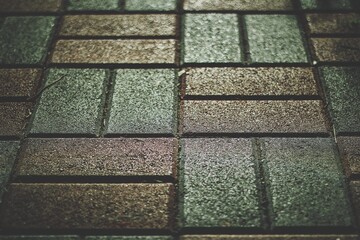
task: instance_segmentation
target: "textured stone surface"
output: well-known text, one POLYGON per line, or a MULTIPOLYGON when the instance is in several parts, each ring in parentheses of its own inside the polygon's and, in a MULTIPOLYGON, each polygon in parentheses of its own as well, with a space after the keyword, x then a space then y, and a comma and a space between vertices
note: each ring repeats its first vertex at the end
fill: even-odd
POLYGON ((41 69, 32 69, 27 68, 23 69, 0 69, 0 97, 27 97, 34 96, 38 88, 41 75, 41 69))
POLYGON ((229 10, 252 11, 271 11, 292 10, 293 7, 291 0, 275 0, 277 1, 269 0, 185 0, 184 5, 184 9, 187 10, 229 10))
POLYGON ((182 200, 183 204, 182 209, 183 226, 188 227, 261 227, 261 215, 258 200, 258 192, 256 184, 255 165, 252 153, 252 146, 250 139, 207 139, 184 139, 182 143, 182 158, 181 162, 183 174, 183 188, 184 195, 182 200))
MULTIPOLYGON (((0 198, 2 198, 2 195, 5 189, 4 190, 5 187, 11 172, 17 153, 18 147, 20 143, 21 142, 13 141, 0 141, 0 198)), ((1 235, 0 238, 1 240, 1 235)))
POLYGON ((43 62, 46 55, 47 49, 51 35, 52 29, 55 23, 55 17, 47 16, 29 16, 25 17, 7 17, 0 30, 0 63, 4 64, 38 64, 43 62))
POLYGON ((360 38, 312 38, 312 43, 314 48, 316 61, 324 62, 360 62, 360 38))
POLYGON ((176 113, 176 77, 174 69, 119 69, 117 74, 110 115, 107 133, 134 134, 146 134, 153 133, 172 134, 176 132, 176 124, 177 120, 176 113))
POLYGON ((84 240, 173 240, 174 238, 170 236, 89 236, 84 238, 86 239, 84 240))
POLYGON ((348 176, 351 175, 359 175, 360 173, 360 137, 338 137, 337 140, 338 145, 342 160, 343 160, 344 167, 348 176))
POLYGON ((40 139, 26 139, 19 160, 16 176, 144 176, 175 176, 177 147, 176 140, 168 138, 124 139, 90 139, 86 138, 40 139))
POLYGON ((155 0, 157 1, 151 0, 126 0, 125 7, 126 10, 133 11, 169 11, 176 10, 176 4, 177 4, 176 0, 155 0))
POLYGON ((0 102, 0 136, 13 136, 20 137, 24 130, 26 123, 27 118, 30 116, 32 105, 31 103, 15 102, 0 102))
POLYGON ((195 68, 187 69, 186 74, 186 95, 317 95, 317 91, 316 84, 313 72, 311 68, 264 68, 260 67, 258 68, 195 68))
POLYGON ((30 0, 32 1, 26 0, 0 0, 0 12, 57 12, 60 8, 61 4, 61 0, 30 0))
POLYGON ((310 31, 313 34, 329 34, 333 33, 340 34, 359 34, 360 30, 360 15, 353 13, 346 14, 309 14, 305 16, 308 22, 310 31))
POLYGON ((180 240, 357 240, 359 236, 353 235, 257 235, 253 234, 255 235, 187 235, 181 236, 180 240))
POLYGON ((15 235, 11 236, 9 235, 7 236, 0 236, 0 239, 3 240, 19 240, 17 239, 26 240, 39 240, 37 239, 44 240, 79 240, 82 238, 75 236, 68 236, 50 235, 15 235))
POLYGON ((320 71, 322 78, 322 82, 324 87, 330 113, 336 132, 360 132, 360 86, 359 81, 360 71, 360 67, 321 67, 320 71))
POLYGON ((59 40, 56 45, 52 58, 52 63, 118 63, 141 64, 175 64, 176 40, 168 39, 166 40, 59 40))
POLYGON ((304 101, 237 101, 184 101, 183 133, 235 133, 288 132, 304 133, 317 132, 326 132, 325 122, 320 101, 314 101, 310 100, 304 101))
POLYGON ((172 200, 173 188, 172 184, 20 184, 10 184, 8 196, 4 202, 1 218, 2 228, 9 229, 15 228, 26 229, 113 229, 170 229, 173 221, 172 216, 173 198, 172 200))
POLYGON ((186 14, 184 24, 184 39, 183 54, 183 63, 216 63, 237 62, 241 62, 241 53, 239 35, 238 18, 236 14, 186 14))
POLYGON ((291 15, 245 15, 245 22, 247 29, 250 54, 252 62, 261 63, 277 63, 281 62, 288 63, 302 63, 307 62, 307 57, 299 27, 295 16, 291 15))
POLYGON ((351 0, 325 0, 327 1, 319 0, 300 0, 302 8, 304 9, 317 10, 333 10, 338 9, 336 10, 345 9, 350 9, 351 7, 351 0))
POLYGON ((351 182, 350 183, 350 188, 353 204, 355 212, 353 213, 355 214, 358 221, 359 223, 360 219, 360 181, 353 181, 351 182))
POLYGON ((273 226, 277 227, 326 226, 351 226, 352 222, 348 199, 344 189, 345 184, 338 162, 332 141, 324 138, 316 138, 312 139, 308 138, 274 138, 272 139, 265 139, 264 148, 264 156, 269 182, 268 188, 270 192, 273 213, 272 220, 273 226))
POLYGON ((176 15, 154 14, 150 15, 145 15, 69 15, 65 16, 60 33, 60 35, 67 36, 175 36, 176 32, 176 15))
POLYGON ((82 11, 85 10, 118 10, 119 8, 119 0, 69 0, 69 1, 67 9, 70 10, 82 11))
POLYGON ((102 108, 105 98, 103 91, 108 73, 106 70, 96 69, 51 69, 47 74, 46 86, 51 86, 42 93, 40 103, 36 112, 32 126, 31 133, 66 133, 89 134, 98 134, 102 113, 102 108))

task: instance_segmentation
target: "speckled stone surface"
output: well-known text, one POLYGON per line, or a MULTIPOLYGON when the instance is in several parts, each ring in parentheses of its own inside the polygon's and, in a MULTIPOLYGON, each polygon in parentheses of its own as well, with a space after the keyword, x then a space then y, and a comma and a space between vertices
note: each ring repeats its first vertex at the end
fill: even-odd
POLYGON ((355 13, 342 14, 309 14, 305 16, 308 22, 310 33, 315 34, 330 34, 334 33, 339 34, 359 34, 360 30, 360 15, 355 13))
POLYGON ((69 0, 68 6, 67 9, 70 10, 82 11, 91 10, 119 10, 119 0, 69 0))
POLYGON ((278 227, 327 226, 352 226, 351 212, 348 199, 344 189, 344 178, 342 174, 334 148, 335 146, 330 139, 322 138, 274 138, 264 140, 264 157, 268 176, 269 184, 268 188, 270 193, 273 215, 271 218, 274 227, 278 227))
POLYGON ((181 240, 357 240, 359 236, 353 235, 258 235, 252 234, 254 235, 185 235, 180 237, 181 240))
POLYGON ((256 133, 267 132, 277 133, 288 132, 297 133, 326 132, 326 126, 322 110, 321 102, 316 100, 294 101, 244 101, 240 100, 224 101, 218 101, 214 100, 208 101, 200 101, 190 100, 184 102, 183 133, 256 133))
POLYGON ((127 139, 90 139, 86 138, 40 139, 36 138, 34 139, 27 139, 24 144, 23 149, 20 155, 16 173, 16 176, 120 176, 175 176, 176 166, 177 143, 175 139, 165 138, 127 139))
POLYGON ((338 137, 337 140, 338 145, 342 160, 343 160, 344 167, 348 176, 353 175, 360 175, 360 137, 352 137, 348 136, 350 137, 338 137))
POLYGON ((93 63, 97 64, 106 63, 146 64, 175 64, 176 40, 169 39, 163 40, 154 40, 149 40, 59 40, 56 45, 52 58, 52 63, 93 63))
POLYGON ((0 0, 0 12, 57 12, 60 8, 61 4, 61 0, 30 0, 32 1, 24 0, 0 0))
POLYGON ((289 0, 278 0, 274 1, 270 0, 185 0, 184 5, 184 9, 193 11, 204 10, 215 10, 219 11, 224 10, 252 11, 270 11, 293 10, 292 2, 289 0))
POLYGON ((176 10, 177 1, 175 0, 155 0, 157 1, 151 0, 126 0, 125 3, 125 9, 129 11, 171 11, 176 10))
POLYGON ((303 9, 310 10, 333 10, 350 9, 351 7, 351 0, 329 0, 325 1, 319 0, 300 0, 301 5, 303 9))
POLYGON ((182 139, 181 168, 183 172, 182 180, 183 184, 183 192, 181 212, 184 227, 261 227, 261 219, 260 206, 258 202, 258 192, 256 183, 255 168, 255 163, 252 154, 252 142, 248 139, 212 139, 205 138, 201 139, 182 139))
POLYGON ((312 38, 312 42, 314 50, 316 60, 322 62, 360 62, 360 38, 312 38))
POLYGON ((303 63, 307 62, 307 57, 302 38, 295 15, 245 15, 245 24, 247 28, 247 31, 251 61, 257 63, 303 63))
MULTIPOLYGON (((2 198, 2 195, 5 189, 4 188, 7 182, 13 166, 15 159, 17 155, 18 148, 20 144, 20 142, 14 141, 0 141, 0 198, 2 198)), ((0 238, 1 240, 1 235, 0 238)))
POLYGON ((165 229, 170 229, 173 222, 172 216, 173 200, 173 188, 172 184, 64 184, 60 183, 48 184, 28 184, 14 183, 9 186, 8 195, 2 207, 1 224, 4 229, 71 229, 165 229))
POLYGON ((236 14, 185 14, 183 39, 184 45, 182 49, 183 63, 218 63, 237 62, 241 62, 241 54, 239 34, 238 18, 236 14))
POLYGON ((23 102, 0 102, 0 136, 13 136, 20 137, 24 130, 27 120, 30 115, 32 108, 32 104, 23 102))
POLYGON ((109 74, 106 70, 96 69, 58 69, 52 68, 47 74, 46 86, 50 86, 50 84, 54 83, 42 93, 40 103, 37 109, 30 133, 44 134, 47 133, 53 133, 64 134, 68 133, 81 134, 98 134, 102 113, 102 108, 105 98, 103 91, 105 85, 105 81, 109 74))
POLYGON ((0 69, 0 97, 27 97, 34 96, 38 88, 41 75, 41 69, 35 69, 26 68, 22 69, 0 69))
POLYGON ((39 64, 43 62, 45 58, 49 41, 51 37, 51 33, 55 23, 55 17, 47 16, 28 16, 26 17, 7 17, 0 30, 0 64, 39 64))
POLYGON ((1 236, 0 234, 0 239, 3 240, 19 240, 17 239, 26 240, 39 240, 37 239, 44 240, 79 240, 82 238, 75 236, 70 236, 52 235, 15 235, 11 236, 9 235, 5 236, 1 236))
POLYGON ((176 126, 177 118, 176 113, 177 109, 176 98, 176 73, 174 69, 119 69, 117 73, 109 121, 107 133, 118 134, 174 134, 176 131, 176 126))
POLYGON ((170 236, 89 236, 84 238, 86 239, 84 240, 173 240, 174 238, 170 236))
POLYGON ((155 14, 149 15, 141 15, 135 14, 137 15, 68 15, 64 17, 64 21, 59 35, 68 36, 176 36, 176 15, 155 14))
POLYGON ((336 132, 360 132, 360 86, 359 82, 360 71, 360 67, 322 67, 320 70, 322 81, 324 87, 329 110, 336 132))
POLYGON ((258 67, 256 68, 191 68, 186 70, 186 95, 270 95, 308 95, 314 96, 318 94, 317 91, 316 84, 313 72, 311 68, 266 68, 258 67))
POLYGON ((359 223, 360 219, 360 181, 353 181, 351 182, 350 183, 350 189, 353 202, 354 209, 355 211, 354 213, 359 223))

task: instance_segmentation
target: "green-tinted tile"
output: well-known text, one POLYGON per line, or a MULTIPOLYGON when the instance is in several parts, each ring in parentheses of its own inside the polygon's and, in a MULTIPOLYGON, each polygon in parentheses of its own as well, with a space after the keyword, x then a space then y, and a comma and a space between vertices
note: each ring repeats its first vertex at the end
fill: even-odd
POLYGON ((350 9, 351 7, 351 1, 349 0, 300 0, 302 8, 308 10, 315 10, 313 9, 320 10, 339 9, 350 9))
POLYGON ((176 10, 176 0, 124 0, 126 1, 125 8, 126 10, 133 11, 169 11, 176 10))
POLYGON ((0 198, 1 198, 5 186, 7 182, 8 178, 13 166, 16 156, 19 144, 19 142, 13 141, 0 141, 0 198))
POLYGON ((119 0, 69 0, 68 7, 67 9, 70 10, 82 11, 83 10, 118 10, 119 8, 119 0))

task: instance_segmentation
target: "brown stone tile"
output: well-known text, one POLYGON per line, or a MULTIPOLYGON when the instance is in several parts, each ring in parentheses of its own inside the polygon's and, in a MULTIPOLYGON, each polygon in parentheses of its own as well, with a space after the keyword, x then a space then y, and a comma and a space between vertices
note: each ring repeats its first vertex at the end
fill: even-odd
POLYGON ((313 38, 312 41, 315 52, 316 59, 321 62, 356 62, 360 61, 360 38, 313 38))
POLYGON ((15 102, 4 102, 0 103, 0 136, 20 136, 22 133, 24 129, 26 122, 26 118, 30 115, 31 111, 31 107, 32 105, 31 103, 15 102))
POLYGON ((338 137, 337 140, 338 145, 341 156, 346 172, 348 176, 356 174, 356 175, 360 174, 360 137, 338 137))
POLYGON ((26 0, 0 0, 0 12, 55 12, 59 10, 60 9, 62 0, 30 0, 32 1, 26 0))
POLYGON ((56 45, 52 58, 52 63, 95 63, 99 64, 103 63, 134 64, 175 64, 176 40, 59 40, 56 45))
POLYGON ((172 200, 173 188, 172 184, 59 184, 19 184, 10 184, 8 191, 8 195, 6 199, 3 203, 3 209, 1 217, 2 228, 9 229, 97 229, 170 229, 173 221, 172 216, 173 198, 172 200))
POLYGON ((63 36, 176 36, 176 15, 172 14, 167 15, 163 14, 139 15, 69 15, 64 17, 64 21, 60 33, 63 36))
POLYGON ((41 74, 41 69, 0 69, 0 97, 29 97, 35 95, 37 88, 38 88, 41 74))
POLYGON ((322 113, 321 101, 315 101, 311 100, 305 101, 246 101, 241 100, 237 101, 184 101, 183 128, 183 133, 255 133, 270 132, 277 133, 290 132, 299 133, 326 132, 326 126, 324 117, 322 113))
POLYGON ((358 225, 360 221, 360 181, 353 181, 351 182, 350 183, 350 188, 352 199, 353 206, 355 211, 354 213, 358 221, 358 225))
POLYGON ((318 93, 313 72, 311 68, 274 68, 260 67, 258 68, 192 68, 187 70, 186 75, 186 95, 269 95, 317 95, 318 93))
POLYGON ((313 34, 360 34, 360 15, 353 13, 349 13, 347 14, 307 14, 306 17, 309 25, 310 31, 313 34))
POLYGON ((359 236, 355 235, 319 235, 313 234, 315 235, 187 235, 181 236, 180 240, 357 240, 359 236))

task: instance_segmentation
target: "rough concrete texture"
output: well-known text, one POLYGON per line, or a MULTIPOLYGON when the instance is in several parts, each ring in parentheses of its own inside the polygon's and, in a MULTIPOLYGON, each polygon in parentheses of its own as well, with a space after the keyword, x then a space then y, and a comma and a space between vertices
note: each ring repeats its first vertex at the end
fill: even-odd
POLYGON ((46 86, 50 86, 42 93, 39 105, 37 109, 30 133, 44 134, 49 133, 67 134, 65 133, 84 134, 98 134, 102 115, 102 107, 104 103, 105 97, 103 92, 106 78, 108 77, 108 71, 99 69, 59 69, 53 68, 47 73, 46 82, 46 86))
POLYGON ((305 16, 308 22, 310 33, 315 34, 359 34, 360 30, 360 15, 355 13, 346 13, 342 14, 309 14, 305 16))
POLYGON ((24 17, 7 17, 0 30, 0 64, 39 64, 43 63, 47 52, 47 48, 51 37, 52 30, 55 24, 55 17, 47 16, 28 16, 24 17))
POLYGON ((89 236, 84 238, 86 239, 84 240, 173 240, 174 238, 170 236, 89 236))
POLYGON ((152 14, 141 15, 135 14, 137 15, 68 15, 64 17, 60 35, 65 36, 176 36, 176 15, 152 14))
POLYGON ((357 240, 359 236, 355 235, 257 235, 253 234, 255 235, 185 235, 180 237, 180 240, 357 240))
POLYGON ((157 1, 151 0, 126 0, 125 3, 125 9, 129 11, 171 11, 176 10, 177 1, 175 0, 155 0, 157 1))
POLYGON ((184 63, 216 63, 237 62, 241 62, 241 53, 239 35, 238 16, 235 14, 185 14, 183 39, 184 45, 182 54, 184 63))
POLYGON ((70 10, 80 11, 93 10, 119 10, 119 0, 69 0, 67 9, 70 10))
POLYGON ((172 184, 60 184, 44 184, 40 183, 36 184, 13 184, 10 185, 8 194, 3 206, 1 218, 1 224, 3 228, 8 229, 123 229, 170 229, 173 222, 172 215, 173 201, 172 199, 174 190, 172 184))
POLYGON ((32 1, 24 0, 0 0, 0 12, 12 12, 10 13, 19 12, 57 12, 60 8, 61 4, 61 0, 30 0, 32 1))
POLYGON ((22 151, 20 155, 16 173, 18 177, 34 176, 114 176, 175 176, 176 167, 177 141, 169 138, 123 139, 90 139, 86 138, 40 139, 26 139, 22 151))
POLYGON ((0 69, 0 97, 31 97, 35 95, 39 85, 41 74, 41 69, 35 69, 26 68, 22 69, 0 69))
POLYGON ((184 139, 182 142, 182 153, 181 168, 183 172, 182 180, 183 184, 183 192, 181 212, 184 227, 261 227, 261 217, 257 185, 256 186, 255 163, 252 154, 252 142, 248 139, 214 139, 205 138, 203 139, 184 139))
POLYGON ((336 132, 360 132, 360 85, 359 83, 360 67, 321 67, 320 72, 328 104, 328 107, 336 132))
MULTIPOLYGON (((15 159, 17 155, 18 148, 20 144, 20 142, 14 141, 0 141, 0 198, 2 198, 2 195, 4 191, 14 163, 15 159)), ((1 240, 1 235, 0 238, 1 240)))
POLYGON ((9 236, 11 235, 5 236, 1 236, 0 234, 0 239, 3 240, 19 240, 17 239, 26 240, 39 240, 37 239, 44 240, 79 240, 82 238, 75 236, 70 236, 48 235, 17 235, 9 236))
POLYGON ((350 209, 347 194, 344 189, 344 178, 342 174, 334 148, 335 146, 330 139, 322 138, 279 138, 274 138, 270 139, 265 139, 263 148, 264 156, 269 183, 268 189, 271 201, 273 216, 271 216, 273 227, 295 227, 336 226, 352 226, 351 210, 350 209))
POLYGON ((176 40, 171 39, 161 40, 154 40, 149 40, 59 40, 56 45, 53 53, 52 60, 53 63, 86 63, 103 64, 107 63, 140 64, 175 64, 176 40))
POLYGON ((302 38, 295 15, 245 15, 245 24, 247 28, 247 31, 251 61, 257 63, 303 63, 307 62, 307 57, 302 38))
POLYGON ((184 10, 197 11, 205 10, 209 11, 214 10, 218 11, 225 10, 250 11, 271 11, 292 10, 293 8, 291 0, 275 0, 277 1, 269 0, 185 0, 184 5, 184 10))
POLYGON ((175 134, 177 122, 176 83, 176 73, 174 69, 119 69, 117 73, 108 127, 107 133, 118 134, 175 134))
POLYGON ((360 218, 360 181, 354 181, 350 182, 350 188, 352 199, 353 206, 355 211, 354 213, 356 216, 358 222, 359 224, 360 218))
POLYGON ((316 83, 312 68, 267 68, 258 67, 256 68, 190 68, 186 70, 186 95, 241 95, 245 96, 262 95, 308 95, 314 96, 318 94, 316 83))
POLYGON ((302 8, 308 10, 333 10, 350 9, 351 7, 351 0, 329 0, 325 1, 319 0, 300 0, 302 8))
POLYGON ((184 133, 261 133, 265 132, 280 133, 287 132, 296 133, 327 132, 324 117, 322 113, 322 109, 321 102, 309 100, 299 101, 245 101, 241 100, 237 101, 189 101, 184 101, 183 130, 184 133))
POLYGON ((31 115, 32 107, 32 103, 16 102, 0 102, 0 136, 13 136, 20 137, 22 134, 25 128, 27 118, 31 115))
POLYGON ((360 173, 360 137, 338 137, 337 140, 338 145, 344 167, 348 176, 353 175, 359 175, 360 173))
POLYGON ((322 62, 360 62, 360 38, 312 38, 312 42, 314 50, 316 60, 322 62))

